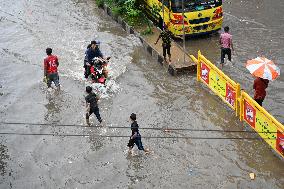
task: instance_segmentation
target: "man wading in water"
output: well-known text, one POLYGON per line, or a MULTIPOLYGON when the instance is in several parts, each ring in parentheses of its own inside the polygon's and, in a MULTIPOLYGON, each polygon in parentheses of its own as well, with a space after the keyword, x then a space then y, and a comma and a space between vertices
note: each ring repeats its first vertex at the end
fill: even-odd
POLYGON ((48 89, 50 89, 52 82, 54 83, 57 88, 57 91, 61 90, 60 89, 59 77, 57 67, 58 69, 59 64, 57 56, 53 55, 52 54, 52 50, 51 48, 47 48, 46 51, 47 56, 44 60, 44 80, 47 84, 48 89))
POLYGON ((221 46, 221 69, 223 69, 224 62, 225 56, 226 54, 228 57, 228 59, 231 63, 231 56, 232 52, 230 51, 234 51, 232 39, 232 35, 230 34, 229 33, 229 28, 227 25, 224 29, 224 33, 221 34, 219 42, 221 46))
POLYGON ((127 146, 129 147, 129 153, 132 154, 132 150, 135 144, 136 144, 139 150, 143 150, 145 153, 146 154, 150 153, 148 149, 144 149, 141 139, 141 136, 138 129, 139 128, 138 124, 136 120, 136 114, 132 113, 130 116, 130 119, 132 123, 131 124, 131 128, 132 134, 130 138, 129 142, 127 146))

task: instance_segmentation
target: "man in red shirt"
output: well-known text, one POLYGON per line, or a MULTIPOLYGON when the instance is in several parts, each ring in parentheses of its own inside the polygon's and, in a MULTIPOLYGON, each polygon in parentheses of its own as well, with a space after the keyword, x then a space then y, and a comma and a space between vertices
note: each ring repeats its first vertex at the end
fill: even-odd
POLYGON ((51 48, 47 48, 46 51, 47 56, 44 60, 44 76, 47 80, 47 84, 48 88, 50 88, 53 81, 58 91, 60 88, 59 77, 58 73, 57 68, 59 65, 58 59, 57 56, 53 55, 52 54, 52 50, 51 48))
POLYGON ((261 107, 262 105, 262 103, 265 98, 266 94, 266 91, 265 90, 268 86, 269 80, 260 78, 261 77, 259 77, 254 80, 253 89, 255 90, 254 99, 261 107))

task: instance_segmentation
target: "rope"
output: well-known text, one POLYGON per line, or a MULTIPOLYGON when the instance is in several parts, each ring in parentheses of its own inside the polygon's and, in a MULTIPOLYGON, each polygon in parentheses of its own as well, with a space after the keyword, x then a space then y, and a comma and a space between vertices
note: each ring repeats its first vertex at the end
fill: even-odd
MULTIPOLYGON (((61 124, 43 123, 33 123, 15 122, 0 122, 1 125, 20 125, 39 126, 48 126, 67 127, 73 127, 92 128, 103 128, 122 129, 130 129, 130 127, 118 126, 95 126, 97 127, 81 125, 71 124, 61 124)), ((150 130, 172 131, 181 131, 200 132, 213 132, 232 133, 257 133, 254 131, 236 130, 229 130, 211 129, 198 129, 180 128, 170 128, 164 127, 166 128, 156 127, 139 127, 139 129, 150 130)), ((278 132, 257 132, 260 133, 266 133, 273 134, 271 133, 276 133, 278 132)), ((280 132, 279 133, 284 133, 282 132, 278 131, 280 132)))
MULTIPOLYGON (((63 137, 92 137, 111 138, 130 138, 130 136, 122 135, 100 135, 80 134, 62 134, 42 133, 26 133, 8 132, 1 132, 0 135, 9 135, 28 136, 44 136, 63 137)), ((276 140, 276 138, 271 138, 273 139, 268 138, 250 137, 201 137, 181 136, 143 136, 143 138, 152 139, 184 139, 211 140, 259 140, 263 139, 268 140, 276 140)))

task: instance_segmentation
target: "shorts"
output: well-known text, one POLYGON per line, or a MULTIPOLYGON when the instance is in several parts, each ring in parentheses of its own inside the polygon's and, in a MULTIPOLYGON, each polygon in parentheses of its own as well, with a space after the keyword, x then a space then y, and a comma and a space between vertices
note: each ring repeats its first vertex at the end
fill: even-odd
POLYGON ((58 73, 51 73, 47 75, 47 86, 50 87, 51 87, 52 81, 54 83, 56 87, 59 87, 60 85, 59 81, 59 77, 58 73))
POLYGON ((142 144, 141 137, 142 136, 137 136, 136 138, 132 139, 130 139, 127 146, 131 148, 133 148, 135 144, 136 144, 139 150, 144 150, 144 148, 142 144))
POLYGON ((231 61, 231 49, 229 48, 221 48, 221 64, 225 63, 224 62, 225 55, 229 56, 228 57, 228 60, 231 61))

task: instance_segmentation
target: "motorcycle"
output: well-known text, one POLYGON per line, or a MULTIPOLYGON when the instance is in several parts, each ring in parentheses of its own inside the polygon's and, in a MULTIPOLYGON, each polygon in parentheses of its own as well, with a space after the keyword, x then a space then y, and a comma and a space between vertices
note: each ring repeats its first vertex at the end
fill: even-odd
POLYGON ((92 60, 90 69, 92 82, 95 83, 99 83, 105 85, 106 80, 108 77, 108 72, 107 68, 109 61, 110 57, 108 57, 105 59, 97 57, 96 57, 92 60))

